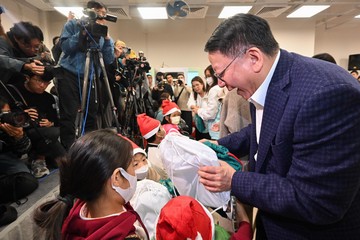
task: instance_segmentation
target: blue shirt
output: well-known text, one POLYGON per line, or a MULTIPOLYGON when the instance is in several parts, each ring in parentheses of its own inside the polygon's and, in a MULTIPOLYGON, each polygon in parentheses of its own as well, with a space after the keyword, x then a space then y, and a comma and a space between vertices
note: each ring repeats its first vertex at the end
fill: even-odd
MULTIPOLYGON (((60 61, 60 66, 76 75, 79 74, 82 76, 84 75, 84 71, 86 55, 86 51, 81 51, 79 48, 79 34, 83 28, 80 24, 79 20, 74 19, 67 22, 64 27, 63 31, 61 35, 61 48, 64 54, 60 61)), ((112 39, 105 39, 101 36, 99 40, 98 46, 102 53, 105 65, 110 64, 115 60, 114 53, 114 44, 112 39)))

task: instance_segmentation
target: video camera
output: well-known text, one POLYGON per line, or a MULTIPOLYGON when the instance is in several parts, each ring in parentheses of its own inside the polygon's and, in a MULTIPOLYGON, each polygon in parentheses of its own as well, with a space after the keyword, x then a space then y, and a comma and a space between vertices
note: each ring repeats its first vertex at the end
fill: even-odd
POLYGON ((20 112, 6 112, 0 113, 0 122, 3 123, 7 123, 15 127, 25 127, 29 126, 30 117, 29 117, 28 113, 27 113, 23 111, 18 111, 20 112))
POLYGON ((126 59, 126 65, 130 70, 134 70, 137 69, 137 71, 141 73, 148 72, 151 68, 149 62, 146 61, 146 57, 145 57, 143 52, 141 51, 139 51, 139 58, 131 59, 126 59))
POLYGON ((114 15, 107 14, 104 16, 99 16, 94 9, 99 8, 99 3, 91 1, 87 3, 87 7, 83 12, 86 17, 81 18, 81 23, 86 29, 89 34, 95 38, 106 37, 108 32, 108 28, 107 26, 96 23, 96 20, 104 20, 112 22, 116 22, 118 18, 114 15))

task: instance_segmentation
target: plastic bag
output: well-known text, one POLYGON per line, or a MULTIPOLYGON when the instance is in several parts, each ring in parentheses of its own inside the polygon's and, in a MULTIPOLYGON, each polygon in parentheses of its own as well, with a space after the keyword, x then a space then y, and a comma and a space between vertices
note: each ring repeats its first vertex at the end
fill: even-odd
POLYGON ((159 146, 161 159, 166 172, 181 196, 182 195, 192 196, 206 206, 216 208, 226 205, 230 199, 230 191, 216 193, 208 191, 199 180, 198 170, 200 166, 220 166, 216 153, 212 149, 200 142, 196 141, 177 133, 170 133, 164 138, 159 146))

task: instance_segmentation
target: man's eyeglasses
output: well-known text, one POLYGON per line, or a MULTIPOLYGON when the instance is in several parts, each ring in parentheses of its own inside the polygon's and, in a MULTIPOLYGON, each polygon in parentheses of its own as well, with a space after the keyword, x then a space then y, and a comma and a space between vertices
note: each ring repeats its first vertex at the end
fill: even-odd
POLYGON ((214 76, 224 82, 225 82, 222 78, 224 75, 226 71, 237 58, 242 54, 246 52, 246 50, 242 51, 237 55, 236 56, 221 72, 219 74, 215 73, 214 72, 214 76))
POLYGON ((39 51, 40 47, 40 45, 36 45, 34 46, 30 44, 22 42, 20 42, 24 47, 25 49, 39 51))
POLYGON ((50 83, 50 81, 45 81, 38 79, 34 79, 34 81, 38 83, 40 85, 49 85, 50 83))

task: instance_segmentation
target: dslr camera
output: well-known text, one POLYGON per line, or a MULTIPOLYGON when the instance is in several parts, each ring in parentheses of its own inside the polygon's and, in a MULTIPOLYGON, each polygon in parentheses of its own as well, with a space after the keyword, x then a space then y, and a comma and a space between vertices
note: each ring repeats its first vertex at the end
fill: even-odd
POLYGON ((15 127, 25 127, 29 126, 30 117, 29 117, 28 113, 27 113, 23 111, 18 111, 20 112, 6 112, 0 113, 0 122, 3 123, 7 123, 15 127))

